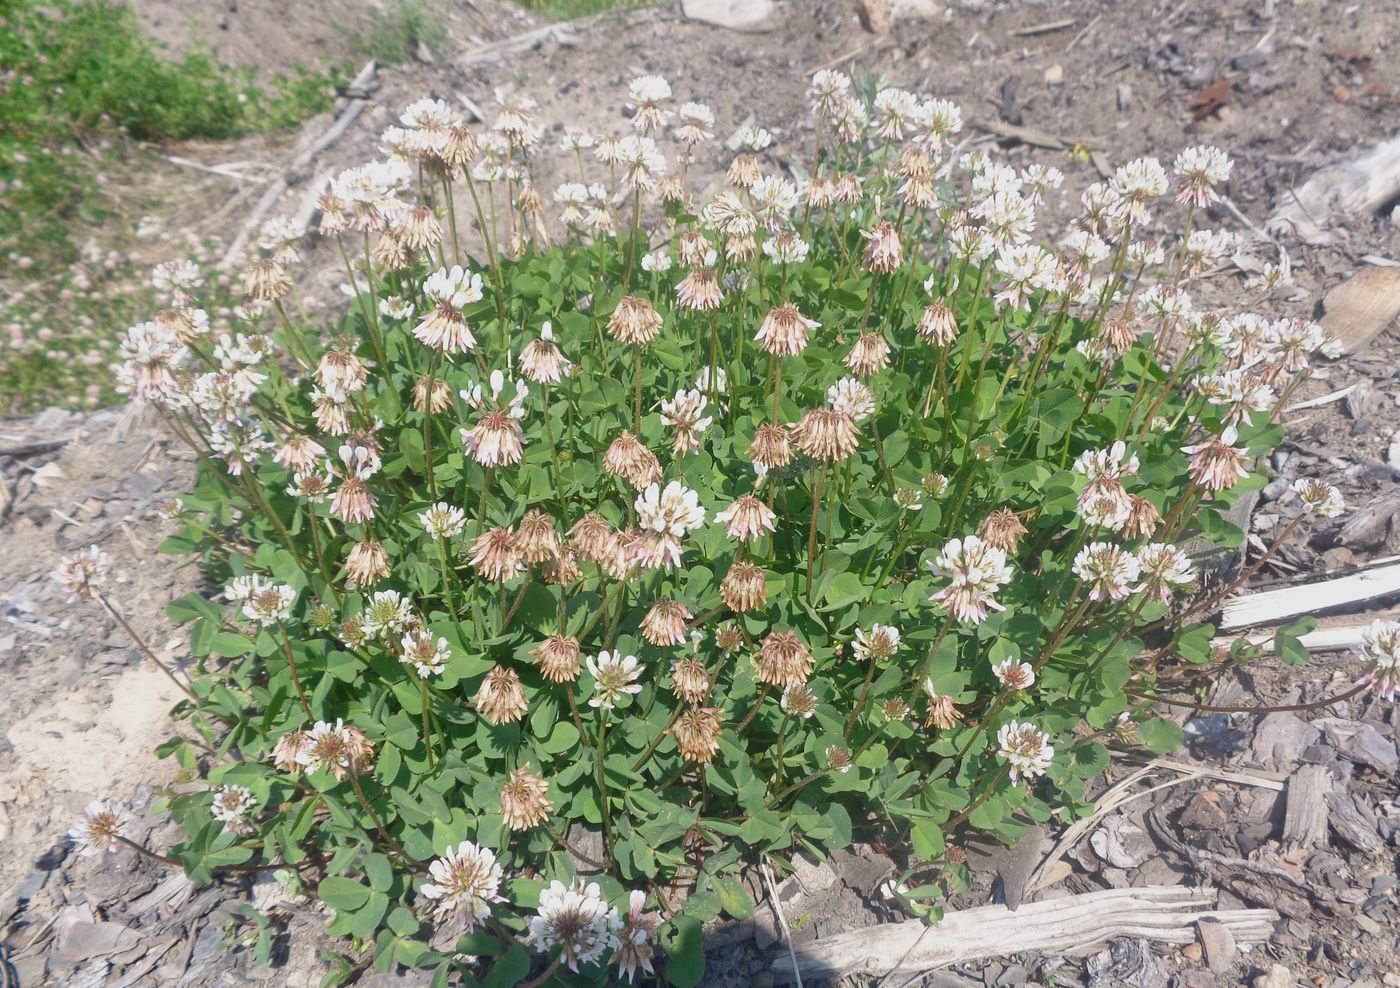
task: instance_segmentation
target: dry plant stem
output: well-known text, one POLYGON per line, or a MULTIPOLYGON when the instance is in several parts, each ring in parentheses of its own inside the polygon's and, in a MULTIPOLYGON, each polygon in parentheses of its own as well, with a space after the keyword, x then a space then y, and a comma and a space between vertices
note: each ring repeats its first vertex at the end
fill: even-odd
POLYGON ((1212 713, 1238 713, 1261 714, 1314 710, 1351 699, 1368 689, 1369 684, 1359 684, 1346 692, 1310 702, 1287 705, 1269 706, 1217 706, 1183 699, 1150 695, 1145 692, 1132 689, 1124 690, 1129 694, 1149 701, 1179 708, 1212 713))
POLYGON ((811 495, 812 501, 807 546, 806 595, 810 602, 812 594, 818 526, 822 495, 830 465, 825 463, 819 468, 811 495))
POLYGON ((606 857, 609 862, 613 861, 611 815, 610 811, 605 768, 607 728, 607 712, 604 708, 599 719, 598 739, 595 754, 596 777, 602 821, 602 834, 606 857))
POLYGON ((633 419, 634 431, 640 438, 641 432, 642 406, 642 369, 641 350, 640 346, 634 346, 634 396, 633 419))
POLYGON ((139 653, 152 662, 190 700, 196 704, 201 702, 188 684, 177 677, 171 668, 160 660, 124 617, 107 599, 101 592, 94 591, 96 600, 117 622, 132 641, 139 653))
POLYGON ((318 720, 313 713, 299 676, 289 637, 285 626, 279 623, 279 629, 281 636, 281 642, 284 654, 287 661, 293 684, 307 718, 311 722, 318 720))
POLYGON ((868 658, 866 675, 856 704, 852 711, 843 733, 843 742, 849 740, 864 708, 873 680, 876 663, 873 658, 868 658))

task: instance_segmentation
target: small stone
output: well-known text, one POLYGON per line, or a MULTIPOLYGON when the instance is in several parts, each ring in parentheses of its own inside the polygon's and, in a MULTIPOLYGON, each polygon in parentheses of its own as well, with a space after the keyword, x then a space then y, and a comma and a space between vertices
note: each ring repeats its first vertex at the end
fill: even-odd
POLYGON ((1047 68, 1044 73, 1044 82, 1050 86, 1059 86, 1063 84, 1064 80, 1064 70, 1062 65, 1058 64, 1054 64, 1047 68))
POLYGON ((1400 884, 1400 879, 1393 875, 1380 874, 1372 877, 1370 881, 1370 889, 1372 893, 1377 895, 1382 894, 1400 884))
POLYGON ((1184 958, 1193 963, 1198 962, 1203 958, 1204 953, 1204 949, 1200 943, 1196 942, 1192 942, 1182 949, 1182 954, 1184 958))
POLYGON ((998 988, 1015 988, 1026 984, 1029 979, 1029 973, 1026 967, 1020 964, 1011 964, 1002 971, 993 984, 998 988))
POLYGON ((753 29, 767 20, 774 10, 773 0, 682 0, 682 12, 687 18, 716 26, 740 31, 753 29))
POLYGON ((1292 971, 1282 964, 1274 963, 1268 972, 1255 977, 1251 984, 1251 988, 1296 988, 1296 982, 1292 971))
POLYGON ((1133 96, 1131 86, 1124 84, 1120 84, 1116 86, 1115 94, 1116 104, 1119 112, 1125 112, 1131 108, 1133 96))
POLYGON ((830 888, 837 880, 836 874, 826 861, 815 863, 802 855, 796 855, 792 862, 794 874, 803 891, 809 895, 815 895, 830 888))
POLYGON ((1233 965, 1238 952, 1233 936, 1227 927, 1217 920, 1202 920, 1197 923, 1197 932, 1205 952, 1207 962, 1211 970, 1218 975, 1222 974, 1233 965))
POLYGON ((1289 712, 1276 712, 1267 715, 1261 720, 1256 730, 1252 746, 1256 763, 1265 768, 1291 773, 1298 766, 1303 750, 1321 737, 1321 730, 1289 712))

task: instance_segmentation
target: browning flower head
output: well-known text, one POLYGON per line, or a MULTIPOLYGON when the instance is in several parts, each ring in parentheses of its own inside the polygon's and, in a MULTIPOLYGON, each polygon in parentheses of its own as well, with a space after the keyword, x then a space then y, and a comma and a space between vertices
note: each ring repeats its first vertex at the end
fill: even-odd
POLYGON ((555 557, 562 547, 562 541, 555 526, 555 520, 542 509, 534 508, 527 512, 519 524, 515 536, 515 547, 522 561, 527 564, 533 564, 545 562, 555 557))
POLYGON ((863 255, 862 262, 866 269, 876 274, 889 274, 899 269, 904 259, 904 251, 898 232, 892 224, 884 220, 879 220, 871 230, 863 233, 867 241, 863 255))
POLYGON ((1008 690, 1017 691, 1028 689, 1034 683, 1036 678, 1034 670, 1030 663, 1025 662, 1017 663, 1013 658, 1007 658, 993 667, 994 674, 999 682, 1008 690))
POLYGON ((422 376, 415 381, 413 395, 413 405, 415 410, 421 413, 428 413, 436 415, 443 414, 452 407, 452 395, 450 386, 442 378, 434 376, 422 376))
POLYGON ((1400 690, 1400 621, 1376 620, 1362 632, 1362 651, 1369 664, 1367 669, 1358 680, 1358 684, 1370 686, 1382 699, 1394 700, 1400 690))
POLYGON ((1192 480, 1208 491, 1223 491, 1249 476, 1249 451, 1243 446, 1236 446, 1235 441, 1239 436, 1232 424, 1218 438, 1213 435, 1194 445, 1184 447, 1181 451, 1190 456, 1189 468, 1192 480))
POLYGON ((668 598, 663 598, 655 603, 648 611, 641 624, 642 635, 650 643, 659 647, 666 647, 681 644, 686 639, 687 623, 693 615, 683 604, 668 598))
POLYGON ((319 465, 326 456, 326 449, 312 437, 304 435, 296 435, 288 438, 274 455, 273 460, 295 474, 309 472, 319 465))
POLYGON ((86 805, 83 818, 67 835, 76 847, 79 855, 85 857, 106 852, 115 852, 121 845, 123 837, 134 822, 134 817, 127 807, 120 803, 109 800, 97 800, 86 805))
POLYGON ((1031 724, 1012 720, 1003 725, 998 731, 997 738, 999 748, 998 755, 1010 763, 1010 778, 1013 783, 1024 777, 1034 777, 1044 774, 1054 756, 1055 750, 1048 742, 1048 736, 1031 724))
POLYGON ((786 466, 792 462, 794 456, 788 428, 782 425, 771 423, 763 423, 757 428, 753 442, 748 446, 747 454, 754 464, 756 471, 761 477, 770 470, 786 466))
POLYGON ((529 380, 535 383, 558 384, 571 365, 554 341, 551 324, 547 322, 542 327, 540 337, 530 342, 522 351, 520 357, 520 372, 529 380))
POLYGON ((889 365, 890 346, 881 333, 868 331, 860 334, 847 357, 845 363, 852 372, 860 376, 867 377, 877 374, 889 365))
POLYGON ((1130 324, 1123 319, 1106 319, 1101 328, 1102 339, 1114 352, 1120 355, 1127 352, 1135 344, 1136 339, 1130 324))
POLYGON ((460 433, 467 450, 478 464, 490 468, 519 463, 522 459, 525 442, 525 434, 513 409, 496 408, 488 410, 471 429, 461 429, 460 433))
POLYGON ((750 562, 737 560, 730 568, 720 586, 720 593, 726 605, 733 611, 740 613, 758 610, 764 607, 767 599, 766 588, 766 575, 762 568, 750 562))
POLYGON ((699 704, 708 697, 713 687, 712 681, 703 663, 695 658, 676 660, 672 666, 672 692, 680 699, 691 704, 699 704))
POLYGON ((713 269, 708 267, 700 267, 689 272, 676 286, 677 300, 682 307, 695 311, 712 311, 718 309, 723 297, 718 277, 713 269))
POLYGON ((582 517, 570 530, 569 535, 572 544, 579 557, 589 562, 600 563, 611 557, 615 551, 617 534, 609 522, 594 511, 582 517))
POLYGON ((464 841, 430 863, 429 874, 432 881, 422 886, 419 891, 425 898, 435 901, 434 915, 441 921, 449 919, 464 923, 468 933, 490 916, 492 903, 507 901, 499 893, 504 874, 492 850, 464 841))
POLYGON ((862 661, 879 661, 890 658, 898 649, 901 639, 901 635, 898 629, 892 626, 873 624, 868 633, 857 626, 854 635, 853 650, 857 658, 862 661))
POLYGON ((610 445, 604 456, 604 469, 610 474, 624 478, 638 491, 661 480, 662 472, 659 460, 631 431, 624 429, 610 445))
POLYGON ((362 523, 372 520, 375 516, 375 510, 378 500, 359 477, 352 475, 344 478, 332 498, 330 510, 331 515, 348 523, 362 523))
POLYGON ((630 984, 634 981, 636 973, 640 970, 650 975, 654 971, 652 962, 655 952, 653 944, 661 920, 656 913, 643 914, 647 895, 642 891, 634 889, 629 895, 629 910, 626 918, 614 924, 617 942, 612 959, 620 975, 625 976, 630 984))
POLYGON ((806 411, 801 420, 791 427, 792 442, 805 454, 813 459, 828 462, 838 462, 847 458, 858 448, 860 434, 855 421, 849 413, 828 407, 823 407, 806 411))
POLYGON ((850 771, 854 763, 851 753, 844 747, 837 745, 832 745, 825 750, 825 757, 827 768, 840 774, 844 774, 850 771))
POLYGON ((817 696, 806 683, 788 685, 783 691, 780 698, 780 708, 787 714, 803 719, 809 719, 815 712, 817 705, 817 696))
POLYGON ((811 331, 820 328, 820 323, 802 315, 793 303, 785 303, 770 310, 764 318, 754 338, 766 352, 779 357, 794 356, 802 352, 807 345, 811 331))
POLYGON ((735 156, 726 173, 726 182, 732 187, 746 190, 753 186, 762 175, 762 167, 759 158, 752 154, 743 153, 735 156))
POLYGON ((813 656, 798 636, 791 631, 773 631, 764 639, 754 659, 760 682, 781 687, 805 683, 810 676, 813 664, 813 656))
POLYGON ((1015 554, 1022 538, 1028 531, 1014 511, 1009 508, 1002 508, 989 514, 979 526, 977 534, 987 543, 1009 554, 1015 554))
POLYGON ((460 353, 476 348, 476 340, 465 320, 462 310, 484 298, 481 275, 458 266, 440 269, 429 276, 423 284, 422 291, 429 305, 424 311, 413 333, 417 340, 434 351, 446 353, 460 353))
POLYGON ((1137 495, 1129 495, 1130 507, 1127 517, 1123 524, 1122 531, 1127 538, 1142 538, 1151 537, 1156 531, 1163 519, 1153 503, 1144 497, 1137 495))
POLYGON ((698 451, 700 443, 700 435, 713 423, 713 417, 703 415, 709 401, 699 390, 678 390, 673 399, 663 399, 660 404, 662 423, 672 428, 672 450, 676 458, 698 451))
POLYGON ((528 830, 547 820, 554 806, 548 796, 548 784, 541 778, 532 774, 529 764, 513 771, 499 794, 502 816, 508 828, 514 831, 528 830))
POLYGON ((518 674, 506 667, 494 666, 486 675, 473 699, 473 703, 484 718, 494 725, 513 723, 521 719, 529 706, 518 674))
POLYGON ((345 566, 345 574, 349 588, 371 586, 387 578, 390 572, 390 565, 387 552, 379 542, 370 540, 358 542, 353 545, 348 555, 345 566))
POLYGON ((291 291, 293 283, 284 266, 276 260, 269 258, 260 258, 251 262, 244 273, 243 286, 245 293, 257 301, 273 301, 281 299, 291 291))
POLYGON ((737 499, 727 509, 716 514, 715 521, 724 524, 728 536, 742 542, 756 542, 766 533, 774 532, 776 515, 761 499, 749 493, 737 499))
POLYGON ((559 547, 558 551, 543 563, 542 574, 548 585, 566 586, 581 578, 582 571, 577 561, 577 554, 571 546, 566 544, 559 547))
POLYGON ((719 708, 696 706, 686 711, 669 730, 676 740, 681 756, 688 761, 703 764, 710 762, 718 751, 722 726, 719 708))
POLYGON ((571 682, 577 679, 580 673, 580 646, 576 637, 565 635, 552 635, 532 650, 531 654, 546 680, 556 683, 571 682))
POLYGON ((926 679, 924 685, 927 696, 927 712, 925 720, 925 726, 941 730, 951 729, 962 719, 951 696, 938 693, 931 679, 926 679))
POLYGON ((505 583, 524 570, 525 565, 521 559, 515 534, 507 527, 497 526, 483 533, 474 540, 469 561, 471 566, 492 582, 505 583))
POLYGON ((340 718, 333 725, 325 721, 318 721, 309 731, 304 732, 301 745, 295 755, 296 763, 308 772, 328 772, 340 781, 363 774, 373 767, 373 748, 367 737, 357 728, 346 726, 340 718))
POLYGON ((730 623, 719 628, 716 634, 716 645, 726 654, 734 654, 744 643, 744 636, 740 629, 730 623))
POLYGON ((892 697, 882 701, 879 708, 882 715, 890 722, 901 722, 908 719, 912 711, 907 701, 900 697, 892 697))
POLYGON ((609 318, 607 326, 610 335, 624 344, 640 346, 645 345, 655 339, 663 326, 663 319, 649 301, 635 296, 624 296, 619 302, 609 318))

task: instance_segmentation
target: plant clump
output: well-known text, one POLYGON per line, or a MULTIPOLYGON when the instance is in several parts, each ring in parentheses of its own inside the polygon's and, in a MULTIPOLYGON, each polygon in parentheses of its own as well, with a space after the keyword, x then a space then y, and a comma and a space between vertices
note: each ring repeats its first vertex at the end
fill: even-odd
MULTIPOLYGON (((1191 283, 1229 245, 1226 235, 1198 227, 1230 171, 1221 151, 1188 148, 1171 169, 1144 157, 1085 189, 1069 229, 1037 243, 1038 208, 1064 181, 1056 168, 1013 169, 980 153, 953 153, 962 115, 954 104, 887 87, 867 103, 840 72, 819 71, 810 84, 817 136, 809 176, 794 182, 763 157, 771 135, 751 127, 719 190, 700 199, 690 172, 714 116, 652 75, 630 86, 631 133, 563 136, 562 151, 578 176, 548 194, 535 185, 543 131, 529 99, 504 95, 494 123, 473 131, 445 101, 417 100, 383 136, 384 159, 342 172, 320 196, 320 234, 339 248, 354 304, 339 325, 316 325, 296 305, 297 239, 266 239, 247 276, 246 323, 216 338, 193 302, 127 331, 122 380, 134 398, 154 404, 201 458, 198 485, 171 510, 180 528, 166 550, 198 554, 224 600, 184 597, 168 613, 191 624, 193 665, 173 754, 184 783, 165 805, 188 836, 167 855, 203 881, 222 871, 273 869, 332 909, 331 927, 384 967, 419 964, 464 982, 597 984, 654 973, 682 986, 700 978, 699 922, 752 908, 738 874, 746 864, 878 837, 908 869, 893 887, 911 913, 935 918, 940 884, 962 880, 948 838, 971 827, 1012 842, 1027 820, 1077 819, 1113 745, 1177 746, 1178 724, 1153 713, 1167 667, 1179 683, 1219 665, 1199 614, 1197 544, 1239 545, 1225 510, 1262 479, 1255 460, 1282 439, 1274 415, 1330 341, 1310 322, 1197 308, 1191 283), (1180 209, 1183 238, 1154 239, 1156 217, 1180 209)), ((1395 629, 1374 628, 1371 685, 1394 694, 1395 629)), ((100 599, 96 558, 78 557, 60 575, 77 594, 100 599)), ((1298 519, 1341 510, 1335 488, 1309 481, 1298 519)), ((111 845, 118 812, 78 837, 86 851, 111 845)))

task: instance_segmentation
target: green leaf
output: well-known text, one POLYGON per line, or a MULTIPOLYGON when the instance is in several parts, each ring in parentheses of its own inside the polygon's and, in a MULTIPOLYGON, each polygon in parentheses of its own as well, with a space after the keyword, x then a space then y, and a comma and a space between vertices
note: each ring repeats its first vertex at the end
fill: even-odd
POLYGON ((704 974, 705 960, 702 944, 702 928, 700 922, 687 915, 676 916, 672 923, 675 931, 671 940, 665 972, 669 984, 677 988, 692 988, 699 983, 704 974))
POLYGON ((512 945, 493 965, 489 974, 482 982, 482 988, 509 988, 519 983, 528 975, 531 965, 530 955, 522 945, 517 943, 512 945))
POLYGON ((1139 736, 1143 746, 1155 753, 1162 754, 1173 752, 1183 745, 1183 730, 1176 722, 1161 718, 1152 718, 1139 725, 1139 736))
POLYGON ((1277 653, 1282 661, 1289 665, 1306 665, 1312 656, 1299 640, 1317 627, 1317 620, 1308 616, 1278 631, 1275 637, 1275 645, 1277 653))
POLYGON ((741 882, 731 876, 716 876, 712 884, 725 912, 736 920, 746 920, 753 914, 753 907, 746 889, 741 882))
POLYGON ((828 610, 836 610, 864 600, 869 592, 856 573, 846 571, 837 574, 826 587, 824 597, 828 610))
POLYGON ((339 912, 353 912, 365 904, 370 896, 372 890, 350 878, 331 876, 321 881, 318 887, 318 896, 327 905, 339 912))

